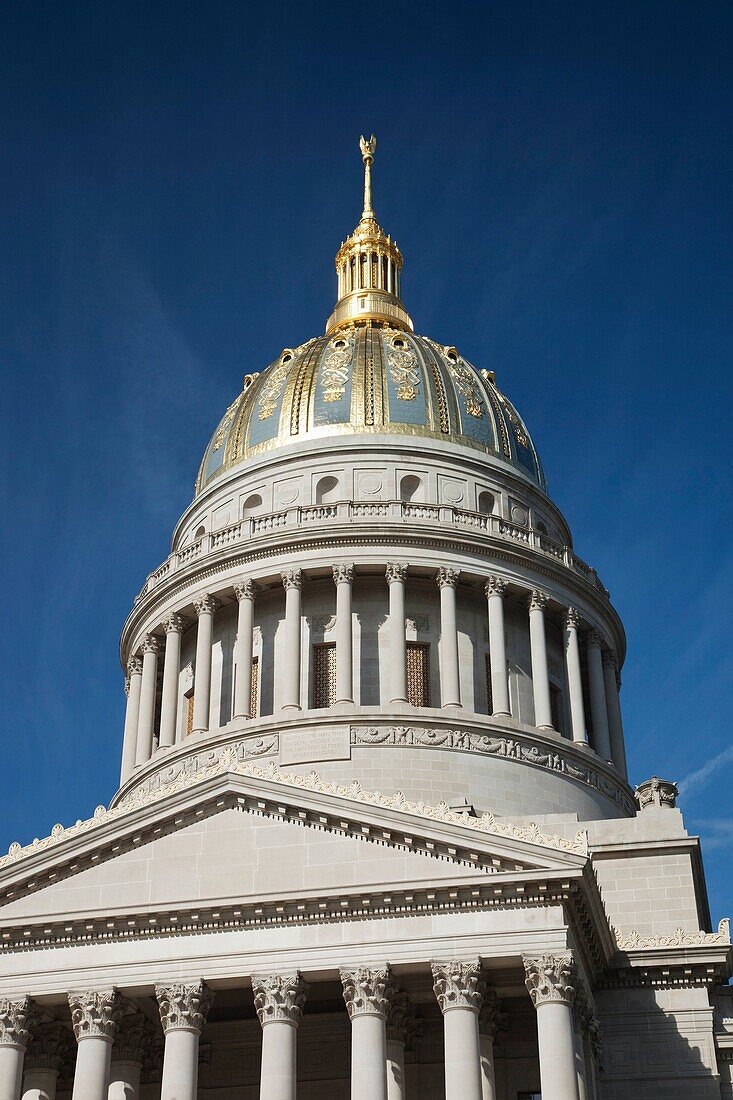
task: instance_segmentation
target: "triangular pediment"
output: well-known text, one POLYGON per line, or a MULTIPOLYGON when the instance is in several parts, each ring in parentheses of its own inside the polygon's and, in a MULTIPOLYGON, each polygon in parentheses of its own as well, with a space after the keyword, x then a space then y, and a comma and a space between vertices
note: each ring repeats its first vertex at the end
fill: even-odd
POLYGON ((347 788, 253 766, 207 776, 198 782, 96 812, 95 817, 0 859, 0 925, 6 929, 25 923, 111 918, 162 911, 254 907, 307 904, 319 898, 450 890, 468 884, 582 871, 585 861, 581 838, 571 842, 542 835, 536 827, 515 827, 487 816, 480 819, 364 790, 357 783, 347 788))

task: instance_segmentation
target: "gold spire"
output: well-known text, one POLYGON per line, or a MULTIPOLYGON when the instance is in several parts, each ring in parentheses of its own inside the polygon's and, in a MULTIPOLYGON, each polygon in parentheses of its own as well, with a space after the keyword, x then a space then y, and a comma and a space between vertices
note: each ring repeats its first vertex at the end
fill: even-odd
POLYGON ((377 141, 373 134, 367 141, 363 135, 359 138, 364 170, 364 195, 362 217, 353 234, 341 245, 335 260, 338 283, 338 300, 326 327, 327 334, 346 324, 361 323, 382 323, 412 331, 413 324, 399 297, 400 281, 403 259, 397 245, 382 229, 376 220, 372 204, 372 169, 377 141))

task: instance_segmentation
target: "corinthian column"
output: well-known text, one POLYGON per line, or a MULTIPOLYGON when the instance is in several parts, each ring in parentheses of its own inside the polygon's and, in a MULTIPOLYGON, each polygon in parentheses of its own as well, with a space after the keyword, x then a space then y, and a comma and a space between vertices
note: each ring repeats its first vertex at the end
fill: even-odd
POLYGON ((116 1036, 112 1051, 108 1100, 138 1100, 139 1096, 142 1067, 153 1042, 153 1028, 150 1019, 142 1013, 131 1013, 120 1018, 116 1036))
POLYGON ((19 1100, 22 1081, 23 1068, 26 1051, 31 1038, 29 1025, 32 1008, 30 997, 25 996, 17 999, 0 998, 0 1100, 19 1100))
POLYGON ((483 1001, 479 1016, 479 1041, 481 1066, 482 1100, 496 1100, 497 1096, 495 1079, 494 1056, 494 1043, 501 1025, 502 1016, 499 999, 494 989, 484 988, 483 993, 483 1001))
POLYGON ((353 637, 352 614, 352 587, 354 570, 352 564, 336 564, 332 566, 336 592, 336 703, 353 703, 353 637))
POLYGON ((444 1018, 445 1072, 445 1100, 482 1100, 481 1060, 480 1053, 478 1017, 482 1001, 480 986, 481 969, 479 960, 467 962, 456 960, 431 964, 434 983, 434 990, 444 1018))
POLYGON ((34 1026, 32 1039, 25 1058, 25 1071, 23 1079, 22 1100, 55 1100, 58 1077, 64 1063, 71 1060, 73 1042, 72 1031, 57 1021, 34 1026))
POLYGON ((350 970, 340 970, 344 998, 351 1023, 352 1036, 351 1079, 351 1100, 387 1100, 386 1018, 389 1010, 390 986, 390 969, 385 965, 377 968, 360 967, 350 970))
POLYGON ((579 1100, 579 1096, 575 1060, 575 1042, 573 1016, 574 984, 574 963, 570 953, 559 955, 546 955, 539 957, 524 957, 526 984, 537 1012, 541 1089, 543 1100, 579 1100))
POLYGON ((591 630, 588 636, 587 647, 589 686, 593 732, 594 748, 596 752, 603 760, 610 761, 612 757, 610 743, 608 717, 602 661, 602 654, 603 638, 597 630, 591 630))
POLYGON ((580 620, 580 614, 573 608, 568 608, 565 617, 565 653, 570 705, 572 738, 575 743, 587 745, 587 736, 583 698, 578 631, 580 620))
POLYGON ((161 699, 161 708, 159 748, 170 748, 175 744, 176 736, 180 666, 181 636, 185 626, 185 621, 180 615, 170 614, 164 623, 166 638, 161 699))
POLYGON ((460 574, 457 569, 442 567, 438 571, 436 579, 440 590, 441 622, 441 699, 443 707, 461 706, 456 604, 456 589, 460 574))
POLYGON ((504 594, 508 583, 501 577, 490 575, 485 585, 488 609, 489 648, 493 704, 492 713, 498 716, 510 716, 510 709, 506 654, 504 618, 504 594))
POLYGON ((135 656, 128 661, 125 688, 127 700, 124 729, 120 785, 124 784, 133 772, 135 766, 141 690, 142 672, 142 659, 135 656))
POLYGON ((157 674, 157 659, 160 643, 158 638, 151 633, 144 637, 141 647, 143 654, 142 674, 135 765, 145 764, 152 756, 153 728, 155 713, 157 674))
POLYGON ((68 997, 74 1034, 77 1041, 77 1053, 72 1100, 107 1100, 109 1083, 112 1046, 116 1032, 118 1013, 118 993, 114 989, 103 992, 93 991, 70 993, 68 997))
POLYGON ((155 986, 165 1040, 162 1082, 160 1100, 197 1100, 199 1040, 214 996, 202 980, 192 984, 175 983, 163 986, 155 986))
POLYGON ((233 718, 252 718, 252 673, 255 585, 252 579, 246 578, 235 585, 235 592, 238 602, 238 618, 235 648, 235 681, 233 718))
POLYGON ((301 604, 302 572, 299 568, 281 572, 282 580, 286 595, 284 634, 285 651, 283 665, 281 710, 301 711, 301 604))
POLYGON ((529 600, 529 623, 533 690, 535 717, 535 725, 540 728, 553 729, 550 697, 545 628, 544 613, 549 597, 544 593, 534 589, 529 600))
POLYGON ((615 656, 611 651, 603 652, 602 658, 611 751, 614 763, 624 779, 627 779, 627 767, 619 693, 618 663, 615 656))
POLYGON ((386 568, 386 576, 389 588, 389 628, 390 702, 407 702, 406 636, 405 625, 405 581, 407 573, 407 566, 399 563, 389 563, 386 568))
POLYGON ((213 629, 214 615, 219 606, 219 601, 210 594, 204 594, 193 602, 198 619, 194 683, 194 699, 192 733, 201 733, 209 730, 210 712, 213 629))
POLYGON ((298 971, 291 974, 282 974, 263 976, 253 976, 252 983, 256 1011, 262 1027, 262 1047, 261 1078, 259 1100, 295 1100, 297 1084, 297 1030, 309 988, 298 971))
POLYGON ((413 1019, 406 993, 397 989, 393 994, 386 1022, 387 1078, 387 1100, 405 1100, 406 1094, 405 1069, 405 1053, 408 1025, 413 1019))

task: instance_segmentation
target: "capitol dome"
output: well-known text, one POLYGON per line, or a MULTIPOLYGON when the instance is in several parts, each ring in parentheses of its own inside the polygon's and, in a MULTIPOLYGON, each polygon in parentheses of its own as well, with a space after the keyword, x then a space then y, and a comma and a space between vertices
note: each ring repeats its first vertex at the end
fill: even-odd
POLYGON ((477 369, 454 348, 376 320, 343 325, 294 349, 286 348, 262 373, 245 375, 242 393, 229 405, 206 450, 197 481, 198 493, 216 477, 254 455, 303 438, 376 433, 418 437, 452 442, 481 452, 498 462, 507 463, 545 490, 545 481, 539 457, 525 424, 507 397, 497 387, 492 372, 477 369))

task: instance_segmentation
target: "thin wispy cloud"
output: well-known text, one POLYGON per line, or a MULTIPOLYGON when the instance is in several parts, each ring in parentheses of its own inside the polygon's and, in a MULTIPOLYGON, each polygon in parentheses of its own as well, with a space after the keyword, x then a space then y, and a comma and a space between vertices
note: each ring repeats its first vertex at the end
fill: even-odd
POLYGON ((703 786, 714 776, 719 769, 733 763, 733 747, 732 745, 715 756, 707 760, 702 766, 686 775, 678 784, 681 795, 689 795, 690 792, 703 786))

